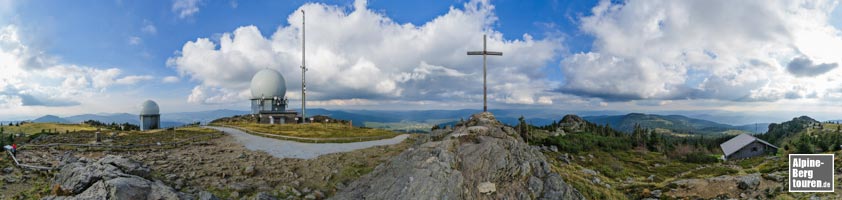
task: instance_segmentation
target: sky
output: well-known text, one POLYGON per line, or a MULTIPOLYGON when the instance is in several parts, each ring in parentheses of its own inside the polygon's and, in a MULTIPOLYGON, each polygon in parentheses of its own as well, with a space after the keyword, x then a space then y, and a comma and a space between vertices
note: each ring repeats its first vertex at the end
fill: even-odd
POLYGON ((63 116, 92 113, 135 113, 146 99, 156 100, 164 113, 223 109, 248 110, 250 77, 259 70, 269 68, 281 72, 286 80, 289 109, 300 108, 301 10, 306 11, 306 41, 308 108, 393 110, 480 109, 482 105, 482 58, 464 53, 482 49, 483 34, 488 36, 488 49, 503 52, 503 56, 488 56, 488 77, 489 107, 497 109, 540 109, 637 112, 694 112, 717 111, 753 113, 793 113, 820 116, 830 119, 842 114, 842 13, 839 1, 553 1, 480 0, 400 1, 372 0, 287 1, 187 0, 159 1, 81 1, 0 0, 0 119, 26 119, 48 114, 63 116))

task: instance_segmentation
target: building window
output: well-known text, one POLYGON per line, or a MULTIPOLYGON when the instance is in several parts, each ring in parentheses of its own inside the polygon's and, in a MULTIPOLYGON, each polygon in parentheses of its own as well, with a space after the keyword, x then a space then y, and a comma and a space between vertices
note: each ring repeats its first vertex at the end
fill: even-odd
POLYGON ((754 152, 758 151, 758 148, 756 147, 752 147, 752 150, 750 151, 754 152))

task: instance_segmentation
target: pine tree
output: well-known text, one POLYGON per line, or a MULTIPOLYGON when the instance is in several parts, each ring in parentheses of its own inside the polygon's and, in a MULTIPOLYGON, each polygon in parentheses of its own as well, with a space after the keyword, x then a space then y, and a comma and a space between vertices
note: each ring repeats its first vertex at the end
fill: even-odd
POLYGON ((523 115, 521 115, 519 119, 518 117, 519 125, 518 123, 519 132, 522 137, 525 136, 526 132, 526 123, 523 115))
POLYGON ((658 133, 654 131, 653 131, 648 135, 650 136, 649 141, 649 145, 650 151, 657 151, 659 150, 658 147, 660 144, 660 137, 658 133))

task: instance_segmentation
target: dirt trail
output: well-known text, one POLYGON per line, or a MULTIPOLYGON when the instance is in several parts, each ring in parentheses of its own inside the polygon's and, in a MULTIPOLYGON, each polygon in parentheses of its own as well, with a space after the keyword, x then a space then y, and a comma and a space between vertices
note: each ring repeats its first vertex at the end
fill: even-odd
POLYGON ((273 156, 280 158, 291 158, 312 159, 322 155, 334 153, 345 152, 377 146, 398 144, 410 135, 404 134, 388 139, 362 142, 348 143, 306 143, 268 138, 249 134, 237 129, 224 127, 206 126, 210 128, 221 131, 232 136, 245 147, 250 150, 266 152, 273 156))

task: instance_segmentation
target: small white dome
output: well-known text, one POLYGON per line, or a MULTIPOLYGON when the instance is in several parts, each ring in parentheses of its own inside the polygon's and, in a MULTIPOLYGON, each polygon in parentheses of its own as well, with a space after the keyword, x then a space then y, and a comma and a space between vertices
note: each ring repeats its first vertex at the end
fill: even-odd
POLYGON ((158 115, 159 113, 159 109, 158 104, 151 100, 146 100, 148 101, 143 102, 141 106, 140 116, 141 115, 158 115))
POLYGON ((264 69, 257 72, 252 78, 250 87, 252 95, 252 98, 262 98, 260 97, 268 98, 279 97, 281 98, 285 96, 286 89, 285 80, 284 78, 278 71, 270 69, 264 69))

